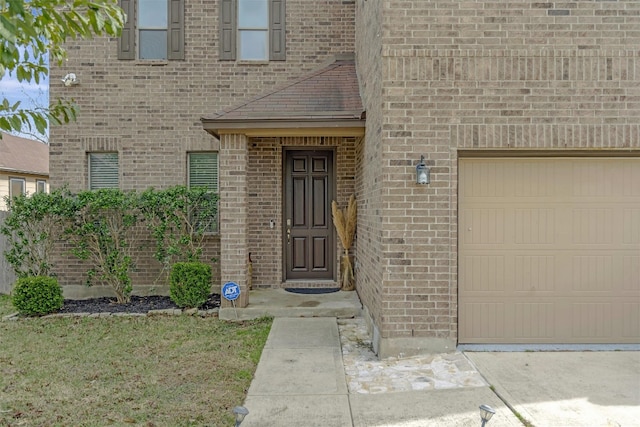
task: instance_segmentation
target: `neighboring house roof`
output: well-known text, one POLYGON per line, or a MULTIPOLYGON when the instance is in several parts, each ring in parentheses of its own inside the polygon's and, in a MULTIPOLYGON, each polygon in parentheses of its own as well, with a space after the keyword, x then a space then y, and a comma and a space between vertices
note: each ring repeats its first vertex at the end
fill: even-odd
POLYGON ((11 173, 16 173, 38 175, 49 175, 49 146, 41 142, 11 135, 5 133, 0 140, 0 171, 11 173))
POLYGON ((325 126, 338 127, 351 126, 364 127, 365 114, 360 95, 355 63, 352 55, 346 55, 335 59, 332 63, 276 88, 271 91, 249 99, 224 111, 217 113, 211 118, 202 118, 204 129, 217 136, 221 130, 256 128, 279 128, 320 127, 325 126))

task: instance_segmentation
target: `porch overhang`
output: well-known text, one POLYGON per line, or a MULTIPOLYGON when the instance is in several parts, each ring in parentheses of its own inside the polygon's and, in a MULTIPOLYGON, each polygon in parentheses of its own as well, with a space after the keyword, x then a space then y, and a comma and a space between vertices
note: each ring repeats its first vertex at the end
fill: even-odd
POLYGON ((286 82, 270 91, 242 101, 229 109, 201 118, 204 130, 218 138, 222 135, 237 134, 256 137, 290 136, 294 137, 315 136, 333 136, 356 137, 364 135, 366 116, 360 97, 358 79, 353 54, 340 55, 318 69, 311 71, 297 79, 286 82))
POLYGON ((363 111, 346 113, 341 111, 339 116, 329 112, 325 114, 316 114, 306 117, 257 117, 237 119, 216 118, 210 119, 201 119, 204 130, 218 138, 225 134, 243 134, 249 137, 280 137, 319 136, 339 136, 352 137, 363 136, 365 131, 365 115, 363 111))

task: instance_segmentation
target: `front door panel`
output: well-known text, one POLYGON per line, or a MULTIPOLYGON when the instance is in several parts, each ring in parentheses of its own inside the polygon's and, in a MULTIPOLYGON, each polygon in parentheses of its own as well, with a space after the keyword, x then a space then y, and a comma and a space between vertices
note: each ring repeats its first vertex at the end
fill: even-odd
POLYGON ((334 276, 334 255, 333 232, 331 218, 331 202, 333 198, 333 151, 287 151, 285 161, 285 243, 286 262, 285 269, 285 280, 305 279, 314 280, 332 280, 334 276))

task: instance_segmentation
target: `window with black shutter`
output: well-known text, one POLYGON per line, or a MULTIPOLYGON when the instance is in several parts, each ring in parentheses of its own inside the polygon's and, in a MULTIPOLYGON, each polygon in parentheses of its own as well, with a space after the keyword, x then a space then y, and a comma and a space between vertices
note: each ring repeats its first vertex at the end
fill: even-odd
POLYGON ((258 61, 280 61, 286 59, 285 10, 285 0, 220 0, 220 59, 225 60, 258 61))
POLYGON ((144 60, 179 60, 184 59, 184 0, 120 0, 119 5, 125 12, 127 16, 118 45, 118 58, 125 60, 139 59, 144 60))

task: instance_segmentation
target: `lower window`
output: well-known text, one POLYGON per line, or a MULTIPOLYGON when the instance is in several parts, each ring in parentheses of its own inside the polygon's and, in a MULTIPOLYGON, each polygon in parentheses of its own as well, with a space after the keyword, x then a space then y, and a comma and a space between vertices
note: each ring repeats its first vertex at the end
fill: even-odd
POLYGON ((119 188, 119 160, 117 152, 106 152, 102 153, 88 153, 88 160, 89 190, 95 190, 105 188, 119 188))
MULTIPOLYGON (((207 196, 213 200, 217 197, 218 191, 218 153, 214 152, 193 152, 188 154, 188 184, 189 188, 204 188, 207 192, 207 196)), ((216 213, 212 216, 202 214, 202 212, 194 212, 197 223, 203 224, 207 233, 218 233, 218 226, 217 203, 216 201, 216 213)))

